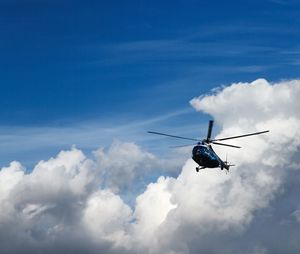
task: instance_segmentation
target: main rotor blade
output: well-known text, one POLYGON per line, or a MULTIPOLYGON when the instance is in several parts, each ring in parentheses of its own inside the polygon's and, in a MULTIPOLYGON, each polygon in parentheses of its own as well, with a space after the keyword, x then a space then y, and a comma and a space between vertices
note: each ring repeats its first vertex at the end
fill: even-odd
POLYGON ((179 148, 191 146, 195 146, 198 144, 195 143, 193 144, 180 145, 176 146, 170 146, 170 148, 179 148))
POLYGON ((214 123, 213 120, 210 120, 209 123, 207 136, 207 140, 210 140, 212 132, 213 124, 214 123))
POLYGON ((241 148, 241 147, 233 145, 225 144, 212 141, 211 143, 213 144, 226 146, 236 148, 241 148))
POLYGON ((236 136, 229 137, 216 139, 212 139, 211 141, 220 141, 239 138, 255 135, 257 135, 269 132, 269 130, 265 130, 267 131, 263 131, 254 133, 247 134, 236 136))
POLYGON ((176 138, 181 139, 190 140, 199 142, 201 140, 197 139, 184 137, 172 135, 167 134, 158 132, 148 131, 148 133, 160 135, 165 136, 176 138))

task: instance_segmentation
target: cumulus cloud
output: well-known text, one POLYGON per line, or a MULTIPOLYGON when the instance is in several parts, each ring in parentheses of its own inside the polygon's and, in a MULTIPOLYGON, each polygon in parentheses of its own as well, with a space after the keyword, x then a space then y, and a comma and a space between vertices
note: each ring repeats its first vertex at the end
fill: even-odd
POLYGON ((156 164, 158 159, 152 154, 147 152, 142 151, 136 144, 127 142, 123 143, 119 141, 115 141, 106 152, 104 148, 101 148, 94 152, 97 162, 98 167, 101 171, 101 176, 104 182, 105 186, 110 188, 116 192, 128 188, 137 181, 141 181, 144 174, 149 172, 150 169, 153 169, 156 164))
POLYGON ((162 176, 152 183, 147 183, 147 177, 153 170, 175 166, 133 144, 115 141, 109 149, 101 148, 94 152, 94 158, 88 158, 78 149, 74 147, 68 151, 62 151, 56 157, 38 163, 31 172, 27 172, 19 162, 13 162, 0 170, 0 249, 1 253, 125 253, 271 253, 280 252, 280 246, 269 238, 279 238, 279 231, 286 230, 284 246, 285 253, 298 253, 300 246, 296 240, 300 233, 294 222, 299 220, 299 202, 297 198, 299 193, 299 175, 300 115, 299 111, 300 81, 296 80, 272 84, 265 80, 259 79, 251 83, 237 83, 217 90, 212 94, 198 97, 191 100, 191 104, 196 110, 210 114, 222 128, 217 137, 227 136, 268 129, 270 133, 254 137, 231 141, 235 144, 241 145, 244 149, 216 148, 221 157, 229 152, 229 159, 237 165, 228 174, 218 169, 207 169, 196 173, 195 164, 191 159, 186 161, 177 177, 162 176), (134 189, 133 185, 141 181, 145 181, 145 189, 136 198, 134 204, 129 205, 122 198, 123 193, 134 189))
POLYGON ((83 223, 85 227, 89 230, 91 236, 95 241, 104 239, 112 242, 116 245, 123 245, 126 238, 126 229, 132 217, 132 212, 131 208, 124 203, 119 196, 115 194, 108 190, 99 190, 91 195, 88 199, 85 207, 83 213, 83 223))
POLYGON ((171 172, 179 172, 182 164, 186 161, 187 158, 186 153, 179 150, 171 151, 169 158, 160 158, 144 150, 133 142, 123 142, 115 140, 108 149, 100 148, 93 152, 96 162, 98 172, 99 171, 103 187, 111 189, 115 193, 120 193, 137 192, 149 183, 144 180, 150 175, 165 174, 171 172))

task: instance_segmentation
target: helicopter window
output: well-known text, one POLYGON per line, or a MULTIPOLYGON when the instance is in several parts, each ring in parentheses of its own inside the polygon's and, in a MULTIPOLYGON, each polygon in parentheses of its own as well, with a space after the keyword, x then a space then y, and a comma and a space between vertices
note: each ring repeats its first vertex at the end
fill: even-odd
POLYGON ((196 154, 203 154, 207 153, 207 148, 202 146, 196 146, 195 148, 194 146, 193 153, 196 154))

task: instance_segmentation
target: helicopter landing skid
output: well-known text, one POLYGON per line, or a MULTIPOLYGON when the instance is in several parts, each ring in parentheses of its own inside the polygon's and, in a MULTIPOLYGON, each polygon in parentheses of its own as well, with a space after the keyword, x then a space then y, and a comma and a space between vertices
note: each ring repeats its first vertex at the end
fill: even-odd
POLYGON ((196 167, 196 171, 199 172, 199 170, 201 170, 205 168, 206 167, 196 167))

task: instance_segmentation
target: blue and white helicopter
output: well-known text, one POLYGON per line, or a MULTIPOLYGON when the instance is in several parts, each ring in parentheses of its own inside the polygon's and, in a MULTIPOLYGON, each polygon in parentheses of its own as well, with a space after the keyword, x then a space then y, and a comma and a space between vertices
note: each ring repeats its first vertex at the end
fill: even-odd
POLYGON ((189 138, 185 137, 172 135, 153 131, 148 131, 148 133, 166 136, 174 138, 189 140, 193 141, 197 141, 197 143, 194 147, 192 151, 192 158, 199 166, 196 167, 196 171, 199 172, 199 170, 206 168, 216 168, 220 167, 222 171, 224 168, 229 171, 230 166, 235 166, 228 163, 226 157, 226 161, 223 161, 216 153, 213 149, 211 145, 212 144, 226 146, 236 148, 242 148, 239 146, 231 145, 218 142, 231 139, 235 139, 250 136, 257 135, 269 132, 269 130, 252 133, 235 136, 228 137, 215 139, 211 139, 212 130, 214 121, 212 120, 209 121, 207 137, 201 140, 193 138, 189 138))

